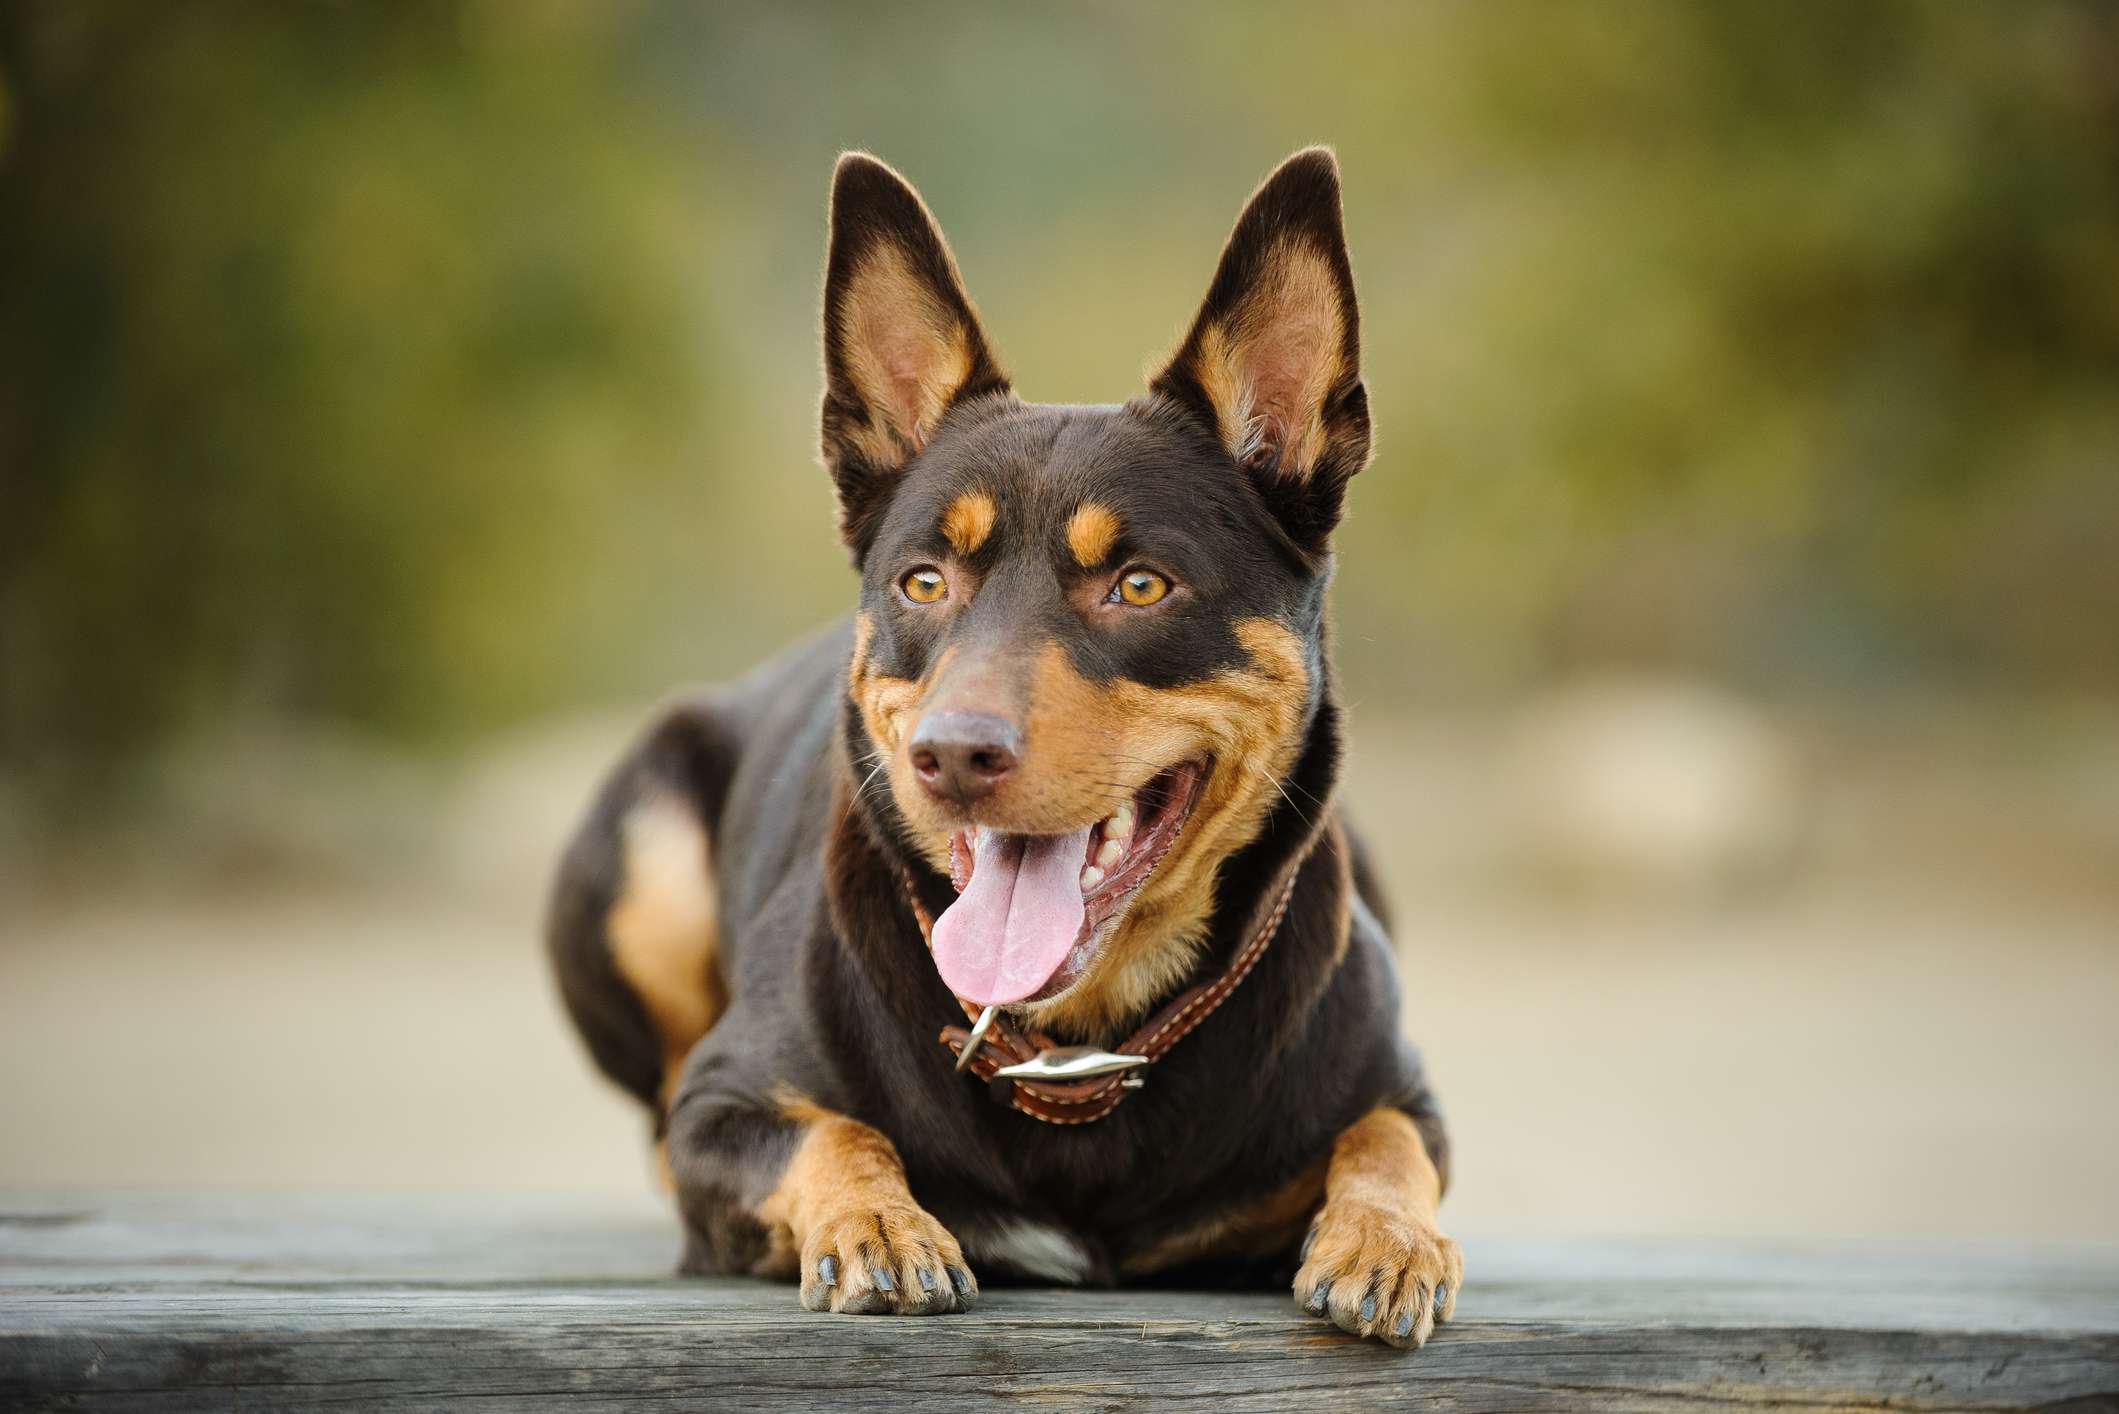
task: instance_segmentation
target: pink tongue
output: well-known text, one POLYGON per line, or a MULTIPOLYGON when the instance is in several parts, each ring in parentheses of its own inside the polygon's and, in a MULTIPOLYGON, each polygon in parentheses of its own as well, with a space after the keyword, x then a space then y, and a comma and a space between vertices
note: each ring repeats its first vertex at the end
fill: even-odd
POLYGON ((937 919, 931 931, 932 955, 942 979, 958 997, 983 1006, 1017 1001, 1040 990, 1066 960, 1080 932, 1086 911, 1079 882, 1091 826, 1067 834, 1056 836, 1010 836, 986 829, 975 832, 973 875, 962 893, 937 919))

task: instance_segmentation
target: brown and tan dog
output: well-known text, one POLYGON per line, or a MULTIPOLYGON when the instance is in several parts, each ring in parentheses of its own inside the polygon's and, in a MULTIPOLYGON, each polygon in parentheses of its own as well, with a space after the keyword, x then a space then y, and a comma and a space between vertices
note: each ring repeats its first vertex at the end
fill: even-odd
POLYGON ((811 1310, 929 1313, 968 1307, 980 1272, 1065 1282, 1293 1280, 1297 1301, 1346 1330, 1416 1347, 1452 1312, 1462 1260, 1435 1223, 1448 1160, 1439 1112, 1398 1023, 1397 982, 1374 881, 1333 800, 1342 747, 1323 622, 1332 533, 1371 441, 1335 161, 1313 149, 1279 167, 1245 207, 1189 333, 1140 398, 1111 408, 1025 404, 994 357, 939 230, 914 190, 880 161, 849 154, 834 173, 825 297, 823 447, 862 590, 854 616, 722 694, 671 710, 617 768, 565 858, 548 935, 566 1001, 598 1064, 653 1111, 688 1234, 686 1269, 791 1278, 811 1310))

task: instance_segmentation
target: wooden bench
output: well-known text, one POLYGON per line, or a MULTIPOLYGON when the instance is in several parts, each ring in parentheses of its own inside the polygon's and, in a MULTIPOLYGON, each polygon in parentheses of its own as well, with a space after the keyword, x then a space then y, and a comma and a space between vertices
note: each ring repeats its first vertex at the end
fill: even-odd
POLYGON ((1064 1410, 1184 1405, 1221 1411, 1409 1406, 1445 1410, 1772 1408, 2119 1410, 2119 1253, 1979 1251, 1465 1238, 1470 1270, 1457 1321, 1416 1355, 1351 1340, 1300 1314, 1286 1295, 989 1289, 972 1315, 911 1320, 807 1315, 782 1284, 669 1279, 674 1222, 658 1204, 552 1198, 0 1193, 0 1410, 349 1409, 686 1407, 807 1410, 841 1401, 916 1409, 1021 1404, 1064 1410))

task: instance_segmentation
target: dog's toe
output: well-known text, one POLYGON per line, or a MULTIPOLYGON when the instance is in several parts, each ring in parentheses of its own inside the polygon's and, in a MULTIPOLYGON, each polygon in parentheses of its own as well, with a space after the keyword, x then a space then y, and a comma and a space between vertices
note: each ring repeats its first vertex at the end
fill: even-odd
POLYGON ((839 1277, 840 1261, 836 1252, 826 1252, 804 1262, 802 1279, 799 1290, 800 1300, 805 1309, 822 1312, 833 1309, 832 1304, 839 1277))
POLYGON ((954 1238, 932 1217, 914 1205, 903 1205, 882 1210, 850 1212, 814 1225, 805 1242, 799 1297, 805 1309, 849 1314, 940 1314, 968 1309, 977 1296, 977 1285, 954 1238))
POLYGON ((1305 1258, 1294 1284, 1294 1297, 1310 1314, 1322 1316, 1351 1335, 1379 1339, 1399 1348, 1417 1348, 1427 1341, 1437 1322, 1454 1314, 1455 1292, 1462 1279, 1462 1257, 1455 1243, 1414 1217, 1365 1204, 1329 1204, 1320 1214, 1305 1248, 1305 1258))

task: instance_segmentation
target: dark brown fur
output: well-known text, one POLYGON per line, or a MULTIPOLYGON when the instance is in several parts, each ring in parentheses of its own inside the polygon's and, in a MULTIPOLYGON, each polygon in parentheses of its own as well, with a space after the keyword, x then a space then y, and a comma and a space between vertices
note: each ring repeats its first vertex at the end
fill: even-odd
POLYGON ((1418 1057, 1399 1036, 1396 979, 1370 867, 1334 804, 1343 720, 1331 688, 1323 610, 1332 532, 1370 441, 1335 164, 1315 149, 1285 163, 1245 208, 1194 324, 1147 394, 1119 408, 1031 406, 1010 390, 927 208, 894 172, 863 156, 842 159, 834 184, 825 301, 824 455, 863 588, 856 615, 708 701, 676 706, 617 768, 561 867, 549 934, 564 996, 599 1065, 654 1111, 688 1235, 686 1267, 792 1278, 812 1309, 936 1312, 969 1305, 979 1272, 1097 1283, 1149 1275, 1297 1281, 1297 1298, 1348 1329, 1413 1346, 1452 1305, 1462 1263, 1433 1226, 1449 1154, 1418 1057), (1021 1010, 1053 1035, 1110 1040, 1231 956, 1270 909, 1275 883, 1295 871, 1288 912, 1254 972, 1116 1111, 1092 1124, 1049 1126, 994 1102, 935 1039, 962 1014, 924 950, 906 882, 931 916, 951 903, 949 832, 968 825, 1051 834, 1100 817, 1181 759, 1207 763, 1192 815, 1078 982, 1021 1010), (972 801, 921 788, 905 741, 917 721, 942 707, 995 713, 1021 725, 1023 750, 1004 787, 972 801), (1120 599, 1118 580, 1139 568, 1163 576, 1170 593, 1147 605, 1120 599), (910 571, 939 576, 947 592, 921 603, 901 589, 910 571))

